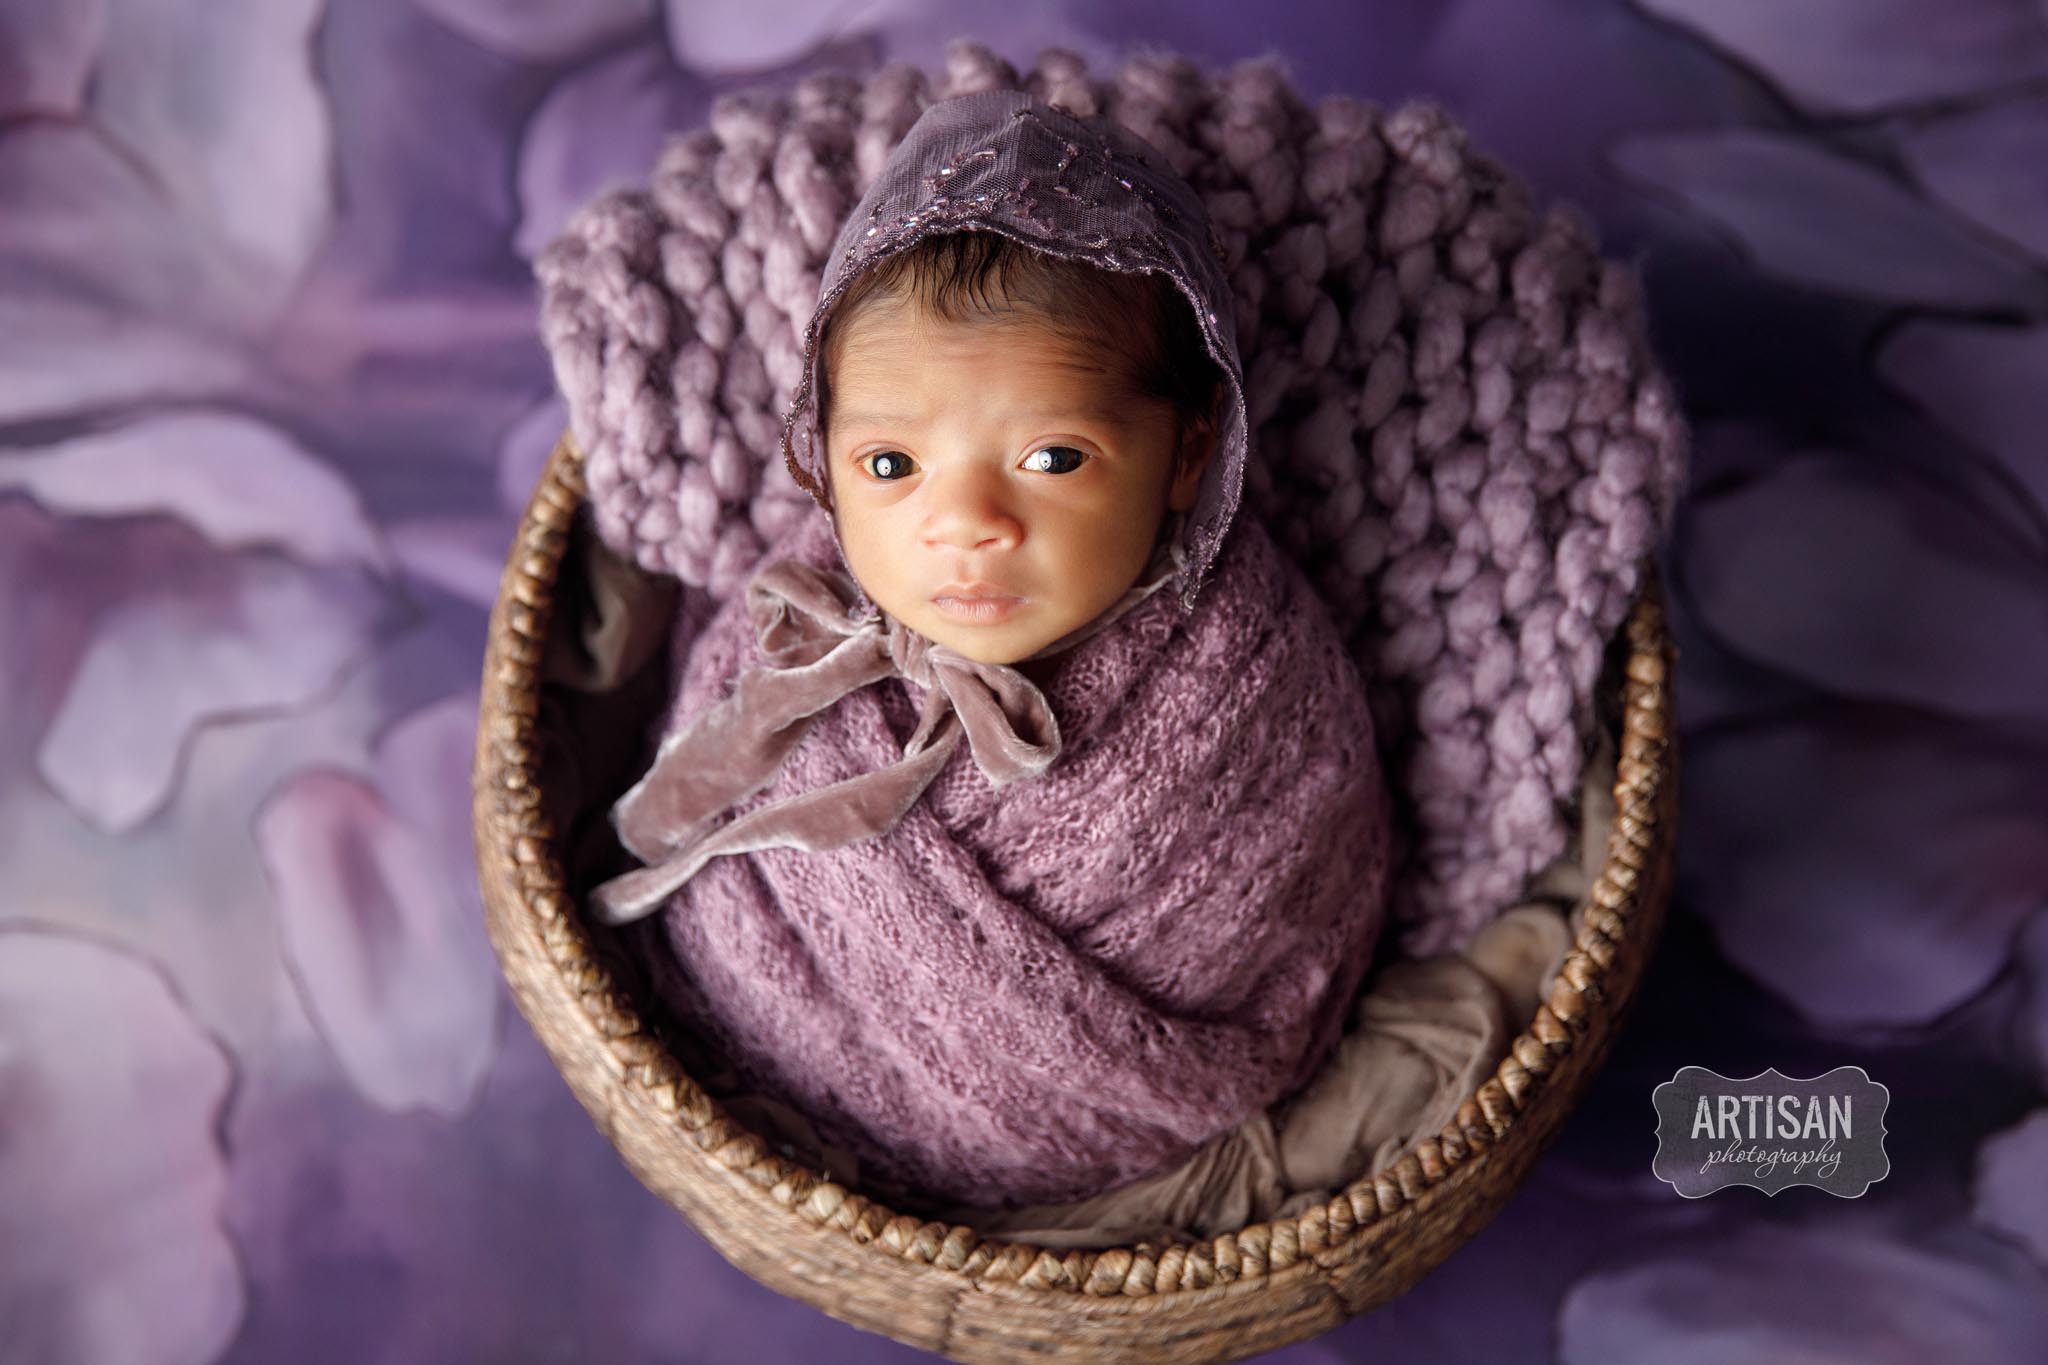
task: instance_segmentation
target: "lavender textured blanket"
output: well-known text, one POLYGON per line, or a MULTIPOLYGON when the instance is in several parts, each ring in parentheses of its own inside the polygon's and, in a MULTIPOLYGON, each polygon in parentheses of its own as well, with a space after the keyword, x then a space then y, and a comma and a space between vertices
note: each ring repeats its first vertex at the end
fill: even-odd
MULTIPOLYGON (((855 1153, 879 1190, 996 1205, 1076 1198, 1159 1171, 1308 1080, 1333 1049, 1384 923, 1389 814, 1363 684, 1312 588, 1253 521, 1236 526, 1192 615, 1163 592, 1055 660, 1040 682, 1063 735, 1061 759, 1039 778, 995 790, 962 748, 888 835, 820 852, 773 848, 713 860, 660 912, 675 960, 653 962, 658 987, 683 1020, 719 1043, 747 1085, 809 1114, 826 1141, 855 1153)), ((917 685, 892 675, 823 711, 774 780, 736 812, 876 768, 898 756, 919 715, 917 685)), ((718 699, 757 652, 737 595, 693 643, 665 729, 671 732, 718 699)), ((816 517, 777 553, 830 566, 829 524, 816 517)))

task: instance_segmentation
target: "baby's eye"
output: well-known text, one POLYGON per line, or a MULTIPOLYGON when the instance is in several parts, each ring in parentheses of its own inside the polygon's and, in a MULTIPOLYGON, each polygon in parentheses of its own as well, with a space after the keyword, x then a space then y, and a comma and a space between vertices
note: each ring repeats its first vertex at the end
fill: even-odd
POLYGON ((912 462, 907 455, 899 451, 884 450, 863 458, 862 467, 868 469, 872 476, 881 481, 895 481, 907 476, 912 462), (873 461, 872 466, 864 461, 873 461))
POLYGON ((1053 445, 1041 448, 1027 457, 1026 466, 1040 472, 1057 473, 1071 473, 1088 459, 1086 453, 1071 447, 1053 445), (1057 467, 1048 467, 1044 464, 1032 464, 1042 456, 1050 456, 1057 467))

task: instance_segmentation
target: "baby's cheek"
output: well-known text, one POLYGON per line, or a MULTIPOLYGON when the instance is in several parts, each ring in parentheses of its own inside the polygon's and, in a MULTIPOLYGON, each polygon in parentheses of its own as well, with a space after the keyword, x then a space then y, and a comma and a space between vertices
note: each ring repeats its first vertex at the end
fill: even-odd
POLYGON ((835 520, 845 566, 856 584, 871 602, 881 604, 888 593, 893 555, 885 540, 873 533, 873 528, 843 524, 835 520))

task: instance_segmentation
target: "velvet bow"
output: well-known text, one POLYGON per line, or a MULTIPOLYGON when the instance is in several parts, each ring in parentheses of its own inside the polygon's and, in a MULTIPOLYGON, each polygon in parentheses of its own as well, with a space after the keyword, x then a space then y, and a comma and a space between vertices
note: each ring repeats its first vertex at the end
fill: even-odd
POLYGON ((879 613, 858 615, 854 580, 840 573, 788 558, 768 565, 747 584, 746 605, 766 662, 743 673, 731 694, 664 741, 649 771, 613 808, 612 820, 624 846, 650 865, 609 880, 594 890, 590 908, 602 922, 622 925, 651 913, 714 857, 774 847, 819 851, 849 844, 893 829, 943 767, 965 733, 977 765, 997 787, 1044 771, 1059 754, 1057 721, 1040 689, 1012 665, 975 662, 879 613), (774 802, 721 824, 727 809, 768 784, 818 715, 848 693, 895 674, 927 689, 920 721, 897 763, 774 802))

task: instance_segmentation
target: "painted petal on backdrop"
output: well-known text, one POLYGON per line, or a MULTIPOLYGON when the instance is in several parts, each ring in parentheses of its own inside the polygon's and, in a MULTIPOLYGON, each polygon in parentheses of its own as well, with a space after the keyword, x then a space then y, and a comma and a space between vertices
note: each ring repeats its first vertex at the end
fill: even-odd
POLYGON ((635 29, 652 25, 658 0, 412 0, 419 8, 481 47, 515 60, 550 63, 570 60, 616 40, 635 29))
POLYGON ((1916 319, 1895 331, 1877 356, 1877 369, 1890 382, 1925 407, 1935 419, 1998 458, 2026 490, 2040 513, 2048 516, 2048 418, 2048 388, 2041 380, 2048 372, 2048 328, 2001 328, 1916 319))
POLYGON ((1698 490, 1727 481, 1738 482, 1766 475, 1790 461, 1799 453, 1780 432, 1782 424, 1766 416, 1700 418, 1693 428, 1687 467, 1687 494, 1696 495, 1698 490))
MULTIPOLYGON (((1682 1200, 1648 1170, 1652 1145, 1625 1181, 1582 1167, 1592 1148, 1633 1145, 1634 1116, 1623 1123, 1574 1122, 1500 1213, 1459 1248, 1457 1255, 1393 1302, 1343 1322, 1316 1339, 1346 1362, 1548 1362, 1556 1304, 1586 1269, 1614 1257, 1617 1247, 1675 1237, 1700 1238, 1716 1225, 1739 1217, 1734 1199, 1682 1200), (1486 1312, 1471 1311, 1482 1298, 1486 1312)), ((1262 1358, 1274 1365, 1293 1365, 1295 1346, 1262 1358)), ((1614 1074, 1603 1071, 1593 1093, 1612 1086, 1614 1074)))
POLYGON ((426 1108, 448 1117, 469 1108, 490 1065, 497 1014, 497 980, 476 937, 476 916, 455 893, 448 860, 401 817, 370 782, 352 773, 314 769, 291 778, 265 803, 256 820, 256 840, 271 883, 283 947, 307 1010, 360 1094, 383 1109, 426 1108))
POLYGON ((253 553, 193 563, 178 575, 138 585, 135 594, 116 603, 101 620, 37 755, 45 779, 84 818, 110 833, 129 831, 159 809, 174 788, 190 731, 209 721, 251 712, 286 711, 309 704, 326 691, 342 670, 371 646, 385 606, 384 594, 367 575, 355 570, 313 571, 273 556, 253 553))
POLYGON ((1680 895, 1708 921, 1731 961, 1821 1026, 1918 1024, 1938 1016, 1981 990, 2008 960, 2019 923, 2048 896, 2048 761, 2027 746, 2021 729, 1940 721, 1921 712, 1871 704, 1832 702, 1818 716, 1696 734, 1681 778, 1688 817, 1681 830, 1680 895))
POLYGON ((1836 1218, 1815 1227, 1752 1225, 1716 1240, 1697 1240, 1663 1255, 1643 1257, 1582 1279, 1563 1300, 1558 1314, 1559 1359, 1567 1365, 1629 1365, 1652 1361, 1684 1361, 1688 1365, 1748 1365, 1761 1360, 1796 1365, 1854 1361, 1861 1365, 1916 1365, 1935 1360, 1990 1365, 2039 1361, 2040 1343, 2048 1334, 2048 1294, 2039 1274, 2016 1253, 1972 1240, 1953 1249, 1922 1248, 1836 1218))
POLYGON ((109 26, 91 93, 92 116, 151 168, 156 182, 193 224, 231 244, 248 275, 265 296, 280 304, 331 224, 334 203, 327 105, 307 56, 324 0, 109 0, 109 26))
POLYGON ((0 864, 10 868, 10 887, 34 886, 50 858, 34 867, 36 843, 19 841, 24 828, 13 815, 15 803, 57 806, 69 836, 77 835, 77 813, 52 798, 49 786, 35 776, 36 752, 59 712, 103 619, 144 584, 190 578, 193 564, 217 558, 219 553, 186 524, 163 517, 109 522, 80 522, 52 514, 30 499, 0 496, 0 696, 0 864))
POLYGON ((0 196, 10 209, 0 220, 0 244, 11 267, 5 278, 8 302, 85 297, 103 333, 110 318, 132 309, 176 323, 203 337, 262 321, 265 295, 251 287, 244 264, 223 242, 181 216, 145 167, 138 167, 119 145, 85 125, 38 120, 0 132, 0 196))
POLYGON ((1676 653, 1684 662, 1682 681, 1683 695, 1679 717, 1682 734, 1688 735, 1720 725, 1756 719, 1817 700, 1815 688, 1766 664, 1741 655, 1704 625, 1680 574, 1668 601, 1666 619, 1676 653))
POLYGON ((574 211, 614 184, 644 184, 667 134, 703 124, 709 107, 708 88, 696 76, 676 69, 665 46, 657 40, 628 48, 587 65, 557 84, 534 115, 519 151, 518 178, 521 218, 514 244, 530 260, 561 231, 574 211))
MULTIPOLYGON (((802 0, 771 6, 744 0, 666 0, 667 30, 676 61, 687 69, 703 72, 752 71, 790 63, 821 44, 867 29, 899 26, 908 15, 906 0, 802 0)), ((948 15, 947 29, 981 32, 956 6, 948 15)))
POLYGON ((516 1011, 507 1011, 506 1038, 474 1108, 453 1119, 378 1111, 310 1065, 274 1066, 251 1076, 235 1107, 227 1137, 235 1154, 227 1220, 246 1259, 252 1298, 248 1324, 222 1365, 342 1365, 494 1361, 637 1362, 692 1360, 910 1365, 931 1357, 792 1305, 727 1263, 688 1222, 646 1190, 617 1157, 516 1011), (641 1286, 680 1286, 679 1291, 627 1292, 627 1274, 641 1286))
POLYGON ((139 313, 113 318, 104 305, 74 299, 10 297, 0 285, 0 308, 4 308, 8 324, 0 329, 0 420, 29 422, 158 399, 211 399, 233 391, 247 376, 251 368, 235 343, 195 335, 139 313))
POLYGON ((2021 933, 2016 951, 2025 985, 2019 1026, 2022 1042, 2029 1052, 2038 1076, 2048 1082, 2048 906, 2044 906, 2041 911, 2035 914, 2021 933))
POLYGON ((266 397, 291 408, 295 426, 328 463, 344 472, 379 521, 432 509, 473 508, 489 501, 490 473, 502 434, 550 385, 546 352, 535 342, 533 286, 475 284, 370 293, 334 274, 311 281, 271 337, 274 373, 287 381, 266 397))
POLYGON ((0 1203, 0 1359, 49 1365, 152 1364, 214 1360, 235 1336, 246 1306, 240 1264, 222 1221, 228 1170, 215 1131, 231 1090, 231 1064, 221 1048, 195 1024, 160 972, 144 960, 91 941, 57 933, 11 928, 0 931, 0 1203))
MULTIPOLYGON (((2048 95, 2039 94, 1931 120, 1903 132, 1898 142, 1911 172, 1930 192, 1969 217, 2043 258, 2048 258, 2048 177, 2041 169, 2048 164, 2048 95)), ((2048 11, 2044 11, 2043 26, 2048 29, 2048 11)))
POLYGON ((515 145, 553 74, 482 49, 404 0, 355 0, 328 8, 319 30, 314 59, 322 70, 349 73, 331 86, 340 205, 334 232, 270 340, 277 388, 262 397, 294 413, 294 429, 352 480, 377 518, 449 513, 490 501, 490 472, 505 428, 551 389, 547 355, 535 338, 536 293, 531 269, 513 250, 515 145))
MULTIPOLYGON (((203 1026, 242 1056, 268 1058, 282 1019, 310 1034, 296 1005, 278 1014, 276 995, 296 992, 281 960, 273 898, 251 831, 264 798, 300 770, 314 767, 369 771, 376 741, 396 716, 477 685, 483 630, 482 612, 439 594, 421 594, 402 622, 305 707, 205 726, 189 736, 169 799, 159 814, 115 837, 94 832, 35 772, 36 748, 60 708, 101 621, 146 583, 192 581, 192 565, 223 557, 186 524, 165 518, 86 522, 55 518, 27 499, 0 497, 0 772, 0 860, 10 893, 1 910, 128 944, 160 964, 203 1026)), ((316 1035, 323 1070, 337 1070, 316 1035)))
POLYGON ((568 426, 567 408, 558 391, 537 405, 514 424, 501 444, 497 470, 497 484, 501 505, 510 510, 523 512, 539 484, 547 464, 568 426))
POLYGON ((455 938, 468 946, 466 957, 451 956, 450 971, 466 964, 460 993, 493 1019, 499 979, 498 963, 486 934, 473 835, 473 774, 479 718, 477 694, 472 690, 444 697, 405 716, 378 739, 375 751, 376 784, 393 813, 445 866, 452 898, 455 938))
POLYGON ((511 185, 515 142, 544 85, 538 73, 477 46, 418 9, 413 0, 356 0, 329 7, 319 31, 314 58, 324 70, 348 73, 327 91, 333 111, 336 171, 342 189, 336 230, 322 261, 351 293, 454 295, 481 280, 512 282, 519 263, 504 244, 515 217, 511 185))
POLYGON ((1716 220, 1738 236, 1765 271, 1807 286, 1879 300, 1958 309, 2048 305, 2048 286, 2020 259, 1997 252, 1883 174, 1794 138, 1758 131, 1738 131, 1625 138, 1611 153, 1617 168, 1637 180, 1678 195, 1691 208, 1716 220))
POLYGON ((258 317, 257 303, 229 257, 165 205, 140 170, 120 158, 97 133, 81 125, 35 120, 0 133, 0 257, 11 265, 0 281, 0 307, 9 324, 0 328, 0 421, 24 421, 150 398, 208 395, 229 389, 247 373, 241 339, 258 317))
MULTIPOLYGON (((1345 9, 1329 9, 1331 31, 1288 52, 1299 87, 1363 92, 1416 90, 1454 111, 1474 146, 1512 170, 1543 198, 1569 200, 1598 222, 1605 240, 1629 233, 1645 209, 1640 195, 1617 183, 1605 163, 1605 147, 1624 133, 1655 128, 1736 125, 1761 119, 1774 110, 1750 81, 1693 38, 1629 13, 1625 6, 1587 5, 1578 0, 1456 0, 1451 4, 1397 6, 1374 18, 1370 45, 1355 42, 1355 21, 1345 9), (1407 28, 1426 25, 1426 44, 1416 54, 1407 28)), ((1272 19, 1253 6, 1234 13, 1246 51, 1268 40, 1272 19)))
POLYGON ((2048 25, 2034 0, 1798 0, 1637 0, 1645 11, 1688 27, 1781 86, 1791 98, 1812 112, 1831 115, 1866 113, 1898 105, 1942 100, 2048 75, 2048 25))
POLYGON ((74 116, 79 111, 106 28, 105 0, 45 0, 38 4, 0 7, 0 121, 32 114, 74 116))
MULTIPOLYGON (((390 806, 429 847, 446 855, 457 901, 476 911, 463 919, 481 925, 481 909, 472 839, 471 780, 477 736, 478 702, 473 692, 444 697, 405 716, 379 738, 375 747, 376 785, 390 806)), ((484 976, 494 975, 494 968, 487 954, 480 962, 484 976)))
POLYGON ((1979 1147, 1974 1178, 1972 1216, 1981 1225, 2020 1244, 2033 1256, 2037 1264, 2048 1269, 2048 1109, 2038 1110, 2012 1128, 1991 1136, 1979 1147))
POLYGON ((1708 626, 1748 656, 1839 694, 1924 706, 1983 718, 2048 718, 2048 592, 2038 558, 2005 540, 1981 512, 1935 484, 1881 462, 1807 453, 1785 462, 1770 476, 1692 503, 1682 571, 1693 599, 1708 626))
POLYGON ((387 571, 389 555, 349 483, 287 435, 259 421, 232 412, 186 412, 148 419, 20 454, 0 454, 0 491, 23 491, 54 513, 105 517, 164 512, 187 523, 221 549, 275 548, 309 564, 358 564, 387 571))
POLYGON ((432 518, 403 521, 390 526, 389 537, 393 550, 409 577, 454 595, 488 611, 496 602, 501 581, 516 533, 516 526, 509 516, 432 518))

